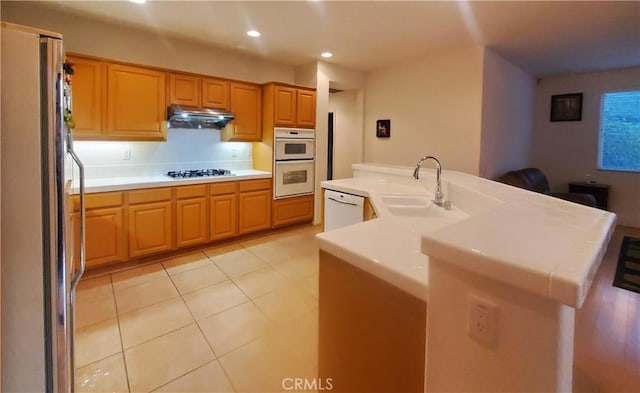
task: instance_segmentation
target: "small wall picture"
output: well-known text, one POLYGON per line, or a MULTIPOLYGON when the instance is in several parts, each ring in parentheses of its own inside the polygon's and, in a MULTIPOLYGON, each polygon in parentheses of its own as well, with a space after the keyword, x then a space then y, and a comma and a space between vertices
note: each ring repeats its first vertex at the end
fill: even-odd
POLYGON ((553 95, 551 98, 551 107, 550 120, 551 122, 566 121, 581 121, 583 93, 573 93, 571 94, 553 95))
POLYGON ((390 128, 390 119, 386 119, 384 120, 377 120, 376 123, 376 136, 379 138, 389 138, 391 129, 390 128))

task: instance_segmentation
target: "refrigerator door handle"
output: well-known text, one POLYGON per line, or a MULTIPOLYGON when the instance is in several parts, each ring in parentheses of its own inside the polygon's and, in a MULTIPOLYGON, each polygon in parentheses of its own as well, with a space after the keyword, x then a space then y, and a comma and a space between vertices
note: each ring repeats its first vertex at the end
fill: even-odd
POLYGON ((83 163, 73 148, 73 144, 71 132, 67 132, 67 144, 68 152, 74 161, 78 165, 79 171, 79 202, 80 204, 79 208, 80 212, 80 245, 79 249, 80 255, 80 261, 79 268, 74 275, 71 282, 70 292, 73 294, 85 270, 86 255, 85 250, 85 172, 83 163))

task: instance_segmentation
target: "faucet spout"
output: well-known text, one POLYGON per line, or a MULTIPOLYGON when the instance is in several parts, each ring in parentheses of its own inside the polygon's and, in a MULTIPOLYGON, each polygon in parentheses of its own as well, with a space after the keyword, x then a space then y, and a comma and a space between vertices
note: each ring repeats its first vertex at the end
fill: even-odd
POLYGON ((419 181, 419 172, 422 165, 424 161, 431 159, 436 163, 436 189, 434 195, 434 201, 433 201, 436 205, 441 207, 444 206, 444 198, 441 187, 441 173, 442 167, 440 161, 436 157, 432 156, 423 156, 417 163, 413 173, 413 178, 419 181))

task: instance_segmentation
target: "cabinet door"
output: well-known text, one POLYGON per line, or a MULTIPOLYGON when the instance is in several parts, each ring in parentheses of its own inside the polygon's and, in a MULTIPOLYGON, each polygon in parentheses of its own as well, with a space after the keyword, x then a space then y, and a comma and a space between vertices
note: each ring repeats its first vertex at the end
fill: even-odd
POLYGON ((207 230, 207 202, 206 197, 176 200, 176 217, 177 221, 176 230, 176 247, 184 247, 204 243, 208 241, 207 230))
MULTIPOLYGON (((127 259, 126 248, 126 238, 124 228, 123 210, 120 206, 116 208, 90 209, 86 211, 85 220, 85 255, 87 268, 98 266, 110 263, 123 261, 127 259)), ((80 219, 79 213, 73 213, 74 222, 73 227, 75 233, 76 243, 75 257, 79 257, 80 219)))
POLYGON ((107 114, 108 134, 112 139, 133 140, 166 140, 165 73, 143 68, 126 66, 114 64, 108 64, 108 107, 107 114))
POLYGON ((304 196, 291 198, 287 198, 273 201, 272 218, 273 216, 273 227, 282 226, 297 223, 309 221, 313 220, 314 210, 314 198, 313 194, 308 196, 304 196))
POLYGON ((201 79, 195 76, 179 74, 169 74, 169 103, 173 104, 196 107, 200 107, 201 103, 200 99, 201 95, 201 79))
POLYGON ((296 123, 296 89, 282 86, 275 86, 274 93, 275 97, 274 110, 274 124, 278 126, 294 127, 296 123))
POLYGON ((129 206, 128 211, 129 251, 129 257, 134 258, 158 252, 172 250, 172 216, 171 201, 149 203, 129 206))
POLYGON ((229 194, 227 195, 218 195, 210 197, 210 235, 209 239, 212 241, 233 237, 238 234, 237 215, 237 194, 229 194))
POLYGON ((106 110, 106 68, 103 62, 88 59, 71 57, 67 59, 72 62, 74 66, 74 73, 72 77, 71 89, 72 95, 72 112, 75 125, 73 132, 74 139, 95 139, 101 137, 105 130, 106 110))
POLYGON ((236 83, 231 83, 230 90, 230 111, 236 114, 236 119, 224 128, 222 135, 224 140, 231 141, 260 141, 262 136, 261 127, 261 87, 255 85, 236 83))
POLYGON ((207 108, 220 109, 229 110, 229 82, 208 78, 202 79, 202 107, 207 108))
POLYGON ((244 192, 239 194, 239 234, 254 232, 271 227, 271 194, 270 190, 261 190, 259 191, 244 192))
POLYGON ((315 128, 316 104, 316 94, 314 91, 302 90, 297 90, 297 126, 307 128, 315 128))

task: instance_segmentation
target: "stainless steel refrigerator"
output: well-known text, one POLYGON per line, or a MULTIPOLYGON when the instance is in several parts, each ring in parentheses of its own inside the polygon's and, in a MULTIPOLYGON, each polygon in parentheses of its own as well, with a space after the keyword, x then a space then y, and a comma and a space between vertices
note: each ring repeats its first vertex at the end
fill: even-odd
POLYGON ((0 211, 1 223, 0 241, 1 329, 1 379, 3 392, 73 392, 73 302, 74 290, 84 269, 84 184, 82 163, 73 152, 70 131, 65 127, 64 111, 70 104, 63 73, 64 52, 60 35, 2 22, 1 41, 1 113, 0 143, 1 197, 0 211), (80 184, 80 255, 74 255, 73 232, 68 202, 70 190, 80 184))

